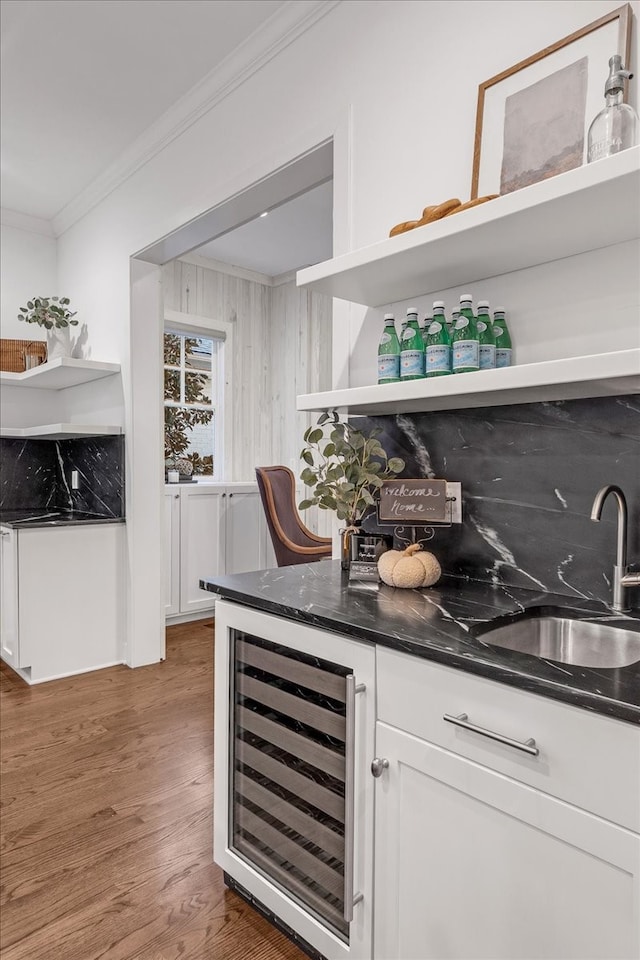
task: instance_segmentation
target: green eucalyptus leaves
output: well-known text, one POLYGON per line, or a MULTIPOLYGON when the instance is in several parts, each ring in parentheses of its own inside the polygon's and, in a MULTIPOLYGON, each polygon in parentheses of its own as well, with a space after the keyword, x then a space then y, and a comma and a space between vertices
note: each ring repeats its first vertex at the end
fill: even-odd
POLYGON ((349 424, 341 422, 335 412, 321 414, 317 426, 308 428, 304 435, 305 446, 299 455, 306 465, 300 476, 303 483, 314 490, 312 498, 303 500, 298 506, 302 510, 314 506, 335 511, 339 519, 353 525, 358 524, 367 509, 375 503, 374 495, 384 480, 392 479, 404 469, 404 460, 396 457, 389 459, 377 437, 383 432, 376 428, 366 435, 349 424))
POLYGON ((78 321, 73 319, 77 313, 69 311, 70 300, 65 297, 55 297, 36 297, 29 301, 26 306, 21 307, 17 319, 30 323, 35 323, 48 329, 68 327, 70 325, 78 325, 78 321))

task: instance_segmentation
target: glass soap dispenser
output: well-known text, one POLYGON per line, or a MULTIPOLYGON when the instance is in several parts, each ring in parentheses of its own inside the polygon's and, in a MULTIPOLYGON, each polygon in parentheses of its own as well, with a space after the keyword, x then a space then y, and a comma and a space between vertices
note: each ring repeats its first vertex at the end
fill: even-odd
POLYGON ((630 105, 623 102, 624 79, 631 79, 633 75, 623 68, 621 56, 616 54, 609 61, 610 73, 605 85, 605 94, 606 106, 597 115, 589 127, 587 160, 590 162, 610 156, 635 145, 638 138, 638 117, 635 111, 630 105))

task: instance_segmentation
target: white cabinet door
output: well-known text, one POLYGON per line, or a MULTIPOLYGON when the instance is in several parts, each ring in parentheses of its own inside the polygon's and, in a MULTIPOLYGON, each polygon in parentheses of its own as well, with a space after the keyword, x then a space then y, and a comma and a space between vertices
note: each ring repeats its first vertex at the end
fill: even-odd
POLYGON ((164 549, 163 560, 164 594, 164 607, 166 616, 177 615, 180 611, 180 490, 171 489, 164 492, 164 534, 163 545, 164 549))
POLYGON ((376 824, 374 956, 388 960, 464 960, 486 958, 512 960, 637 958, 639 950, 640 836, 432 744, 379 722, 376 726, 376 754, 389 760, 389 766, 376 783, 376 824))
POLYGON ((226 539, 225 562, 225 574, 231 574, 266 569, 266 551, 267 529, 259 493, 254 484, 245 487, 235 486, 227 486, 225 513, 225 533, 226 539))
POLYGON ((199 588, 200 578, 212 577, 224 573, 224 533, 222 511, 225 496, 224 488, 211 485, 194 486, 182 489, 180 501, 180 612, 184 614, 204 609, 212 609, 214 605, 212 594, 199 588))
POLYGON ((18 600, 18 593, 17 572, 18 568, 17 553, 17 533, 9 528, 0 528, 0 650, 2 659, 10 665, 16 667, 20 666, 19 659, 18 600))

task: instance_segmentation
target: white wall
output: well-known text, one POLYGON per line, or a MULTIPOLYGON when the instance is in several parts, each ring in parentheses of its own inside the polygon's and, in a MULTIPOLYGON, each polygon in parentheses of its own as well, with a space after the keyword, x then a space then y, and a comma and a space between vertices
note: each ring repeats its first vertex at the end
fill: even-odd
POLYGON ((27 324, 17 320, 18 309, 35 296, 51 296, 60 295, 57 284, 57 261, 56 242, 50 225, 34 218, 13 215, 3 211, 0 232, 0 273, 2 280, 0 291, 0 328, 2 337, 8 339, 46 340, 45 331, 36 324, 27 324))
MULTIPOLYGON (((477 90, 479 83, 619 5, 617 0, 517 0, 470 0, 426 2, 419 0, 346 0, 188 127, 59 239, 59 281, 90 318, 90 335, 93 357, 119 358, 123 366, 124 414, 129 451, 137 442, 143 419, 133 417, 130 340, 129 256, 335 133, 336 140, 334 252, 366 245, 386 236, 391 225, 414 216, 426 203, 452 196, 469 197, 477 90)), ((147 514, 151 522, 160 524, 159 454, 157 460, 136 461, 136 487, 128 486, 128 514, 147 514)), ((135 606, 139 598, 137 577, 160 577, 160 563, 147 523, 131 534, 129 547, 137 556, 130 578, 130 603, 135 606)), ((131 638, 132 663, 150 662, 158 657, 156 610, 129 619, 138 626, 131 638)), ((344 348, 359 332, 363 311, 341 306, 336 312, 344 348)), ((158 403, 151 384, 147 396, 137 395, 136 404, 158 403)), ((343 362, 334 361, 335 377, 343 377, 343 362)))

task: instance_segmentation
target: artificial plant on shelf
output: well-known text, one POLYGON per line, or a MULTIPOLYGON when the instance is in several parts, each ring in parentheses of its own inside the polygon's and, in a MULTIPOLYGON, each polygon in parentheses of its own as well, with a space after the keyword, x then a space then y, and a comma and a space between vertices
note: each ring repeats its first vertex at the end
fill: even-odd
POLYGON ((71 312, 68 308, 70 304, 70 298, 53 296, 54 297, 36 297, 28 301, 27 305, 19 308, 18 319, 30 323, 35 323, 49 330, 56 328, 65 328, 70 325, 77 326, 79 321, 73 319, 77 312, 71 312))
POLYGON ((352 426, 349 422, 340 422, 337 412, 321 414, 316 426, 309 427, 304 435, 305 446, 299 455, 306 465, 299 477, 313 494, 299 503, 301 511, 316 506, 324 510, 334 510, 339 520, 348 524, 343 533, 343 554, 348 551, 349 534, 359 529, 365 513, 375 502, 375 495, 384 481, 394 478, 405 468, 405 461, 398 457, 389 458, 378 438, 382 431, 377 428, 365 433, 352 426))
POLYGON ((70 334, 70 326, 78 326, 78 321, 74 319, 77 314, 69 309, 70 303, 69 297, 52 297, 35 297, 28 301, 26 305, 19 308, 18 319, 30 324, 34 323, 45 329, 47 344, 47 357, 48 361, 63 357, 70 357, 72 352, 70 334))

